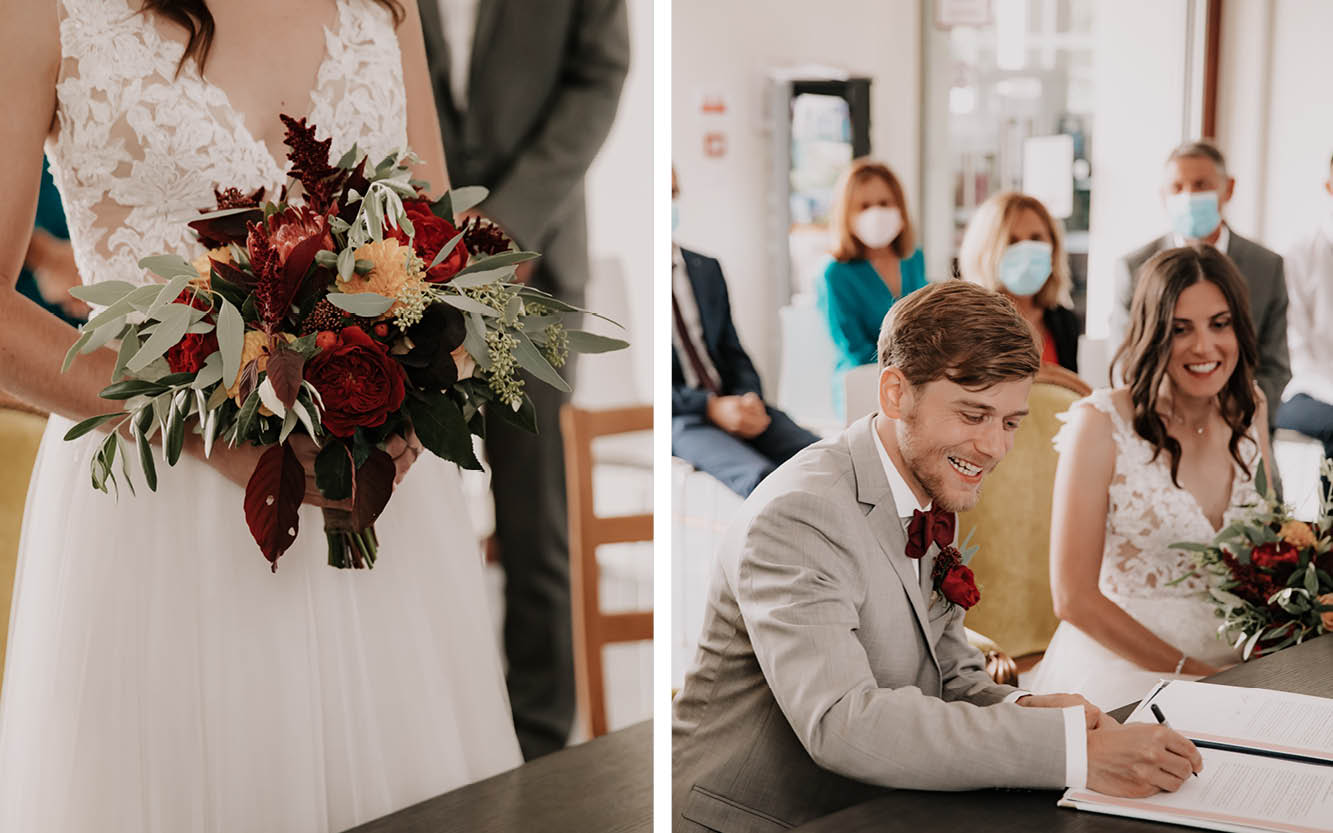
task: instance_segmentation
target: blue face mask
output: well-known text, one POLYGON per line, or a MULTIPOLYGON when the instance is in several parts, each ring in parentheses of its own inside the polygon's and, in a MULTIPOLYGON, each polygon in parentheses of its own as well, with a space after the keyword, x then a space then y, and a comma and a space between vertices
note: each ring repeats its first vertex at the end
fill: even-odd
POLYGON ((1217 191, 1187 192, 1182 191, 1167 197, 1166 206, 1173 230, 1185 238, 1193 241, 1207 236, 1217 229, 1221 221, 1217 191))
POLYGON ((998 271, 1001 284, 1014 296, 1023 297, 1034 295, 1044 286, 1052 271, 1052 244, 1040 241, 1022 241, 1011 245, 1005 250, 998 264, 998 271))
POLYGON ((677 200, 673 199, 671 206, 672 234, 675 235, 678 229, 680 218, 679 205, 677 200))

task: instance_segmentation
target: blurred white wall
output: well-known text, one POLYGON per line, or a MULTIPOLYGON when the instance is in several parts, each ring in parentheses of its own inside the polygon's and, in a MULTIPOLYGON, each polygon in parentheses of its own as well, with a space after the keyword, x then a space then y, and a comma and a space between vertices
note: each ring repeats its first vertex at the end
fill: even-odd
MULTIPOLYGON (((1182 139, 1187 98, 1186 81, 1188 26, 1187 4, 1144 0, 1119 0, 1096 19, 1096 107, 1093 120, 1091 209, 1089 246, 1087 336, 1091 339, 1105 339, 1113 293, 1114 265, 1119 257, 1168 230, 1159 195, 1164 158, 1182 139)), ((1088 379, 1095 384, 1105 384, 1104 374, 1088 379)))
POLYGON ((654 133, 653 114, 653 61, 652 0, 628 0, 631 52, 631 62, 612 131, 588 173, 586 181, 588 205, 589 244, 592 266, 587 302, 589 308, 615 319, 627 329, 623 331, 595 319, 584 322, 587 329, 628 340, 632 346, 624 352, 585 357, 580 363, 575 398, 583 406, 608 406, 652 401, 652 287, 653 195, 652 168, 654 133))
POLYGON ((829 0, 817 6, 795 0, 674 0, 672 8, 672 153, 681 181, 681 223, 677 239, 685 246, 720 259, 730 289, 733 319, 770 392, 777 384, 775 300, 764 270, 766 242, 763 237, 767 137, 762 102, 769 69, 817 64, 872 78, 871 152, 901 173, 913 212, 920 206, 915 192, 919 159, 921 0, 829 0), (720 158, 706 157, 702 141, 705 130, 723 129, 727 137, 727 154, 720 158), (700 112, 704 96, 721 96, 729 110, 725 117, 700 112))
POLYGON ((1327 35, 1333 28, 1333 4, 1323 0, 1274 0, 1268 3, 1226 3, 1223 23, 1219 86, 1218 137, 1238 180, 1229 219, 1242 234, 1249 234, 1281 254, 1333 207, 1322 185, 1328 174, 1333 145, 1333 107, 1328 106, 1327 80, 1333 76, 1333 54, 1327 35))

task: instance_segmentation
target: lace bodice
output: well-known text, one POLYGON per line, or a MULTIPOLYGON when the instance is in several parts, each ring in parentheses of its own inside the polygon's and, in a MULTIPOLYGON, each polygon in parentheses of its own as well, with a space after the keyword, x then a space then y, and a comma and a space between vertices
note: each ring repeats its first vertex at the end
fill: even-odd
MULTIPOLYGON (((1195 572, 1189 554, 1170 547, 1180 541, 1210 542, 1216 533, 1192 493, 1171 483, 1169 456, 1163 452, 1154 462, 1152 446, 1136 433, 1115 407, 1109 389, 1098 389, 1060 416, 1065 423, 1054 439, 1056 450, 1063 453, 1069 442, 1069 422, 1075 406, 1085 403, 1110 416, 1116 449, 1113 475, 1109 488, 1109 500, 1099 584, 1104 595, 1126 599, 1159 599, 1196 597, 1209 586, 1203 576, 1195 572), (1170 583, 1185 576, 1190 576, 1175 584, 1170 583)), ((1233 462, 1234 477, 1230 504, 1223 516, 1224 526, 1245 515, 1247 508, 1260 500, 1252 479, 1233 462)), ((1258 458, 1258 444, 1242 443, 1242 455, 1248 448, 1254 456, 1246 461, 1253 476, 1258 458)))
MULTIPOLYGON (((248 192, 262 186, 274 197, 285 180, 287 163, 275 160, 267 145, 253 137, 225 91, 204 79, 191 59, 175 76, 184 46, 160 33, 156 25, 172 25, 135 12, 125 0, 59 0, 62 60, 57 83, 57 132, 45 145, 53 176, 63 201, 78 270, 85 284, 112 279, 141 282, 149 278, 136 264, 144 256, 173 252, 189 259, 203 251, 185 223, 200 210, 214 208, 214 187, 234 187, 248 192)), ((401 58, 391 13, 371 0, 336 0, 338 12, 332 29, 324 28, 325 54, 305 112, 291 112, 292 117, 308 116, 322 139, 332 137, 334 158, 356 143, 375 161, 406 145, 406 107, 401 58)))

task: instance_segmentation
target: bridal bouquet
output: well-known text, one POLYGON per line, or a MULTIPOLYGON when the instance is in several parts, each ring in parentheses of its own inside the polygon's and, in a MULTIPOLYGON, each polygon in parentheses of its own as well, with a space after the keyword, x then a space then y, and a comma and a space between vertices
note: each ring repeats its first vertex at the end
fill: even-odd
MULTIPOLYGON (((1222 529, 1210 544, 1179 542, 1172 547, 1192 552, 1199 569, 1221 579, 1209 592, 1220 620, 1219 635, 1233 642, 1245 660, 1270 653, 1333 630, 1333 491, 1323 495, 1319 519, 1311 524, 1292 518, 1290 509, 1275 497, 1260 461, 1255 482, 1262 499, 1249 516, 1222 529)), ((1325 459, 1322 466, 1324 478, 1333 478, 1333 460, 1325 459)))
POLYGON ((83 420, 64 436, 70 441, 112 420, 119 420, 90 461, 93 487, 116 486, 116 458, 127 487, 132 444, 149 488, 156 489, 155 434, 168 466, 179 460, 187 427, 201 435, 205 456, 218 441, 267 446, 245 488, 244 509, 249 529, 272 568, 296 538, 306 473, 288 441, 293 432, 305 433, 320 447, 313 472, 318 489, 328 500, 351 501, 351 510, 323 510, 331 566, 370 567, 379 549, 373 525, 392 494, 396 465, 382 447, 391 436, 414 430, 423 447, 442 458, 476 470, 471 434, 483 435, 482 409, 491 409, 527 430, 536 431, 533 407, 517 369, 564 391, 570 390, 557 371, 571 351, 598 352, 623 348, 626 342, 564 327, 564 314, 583 311, 514 280, 516 266, 539 255, 517 249, 498 227, 477 217, 462 223, 456 217, 485 198, 485 188, 458 188, 431 202, 425 195, 428 184, 409 178, 410 151, 390 155, 372 167, 355 146, 330 165, 330 140, 316 141, 314 127, 282 115, 294 181, 274 202, 230 188, 217 193, 217 208, 188 223, 209 251, 192 262, 172 253, 146 257, 138 264, 162 280, 142 285, 116 280, 77 288, 71 294, 103 309, 85 325, 64 361, 120 340, 113 379, 100 396, 123 403, 122 409, 83 420), (118 433, 126 422, 133 444, 118 433))

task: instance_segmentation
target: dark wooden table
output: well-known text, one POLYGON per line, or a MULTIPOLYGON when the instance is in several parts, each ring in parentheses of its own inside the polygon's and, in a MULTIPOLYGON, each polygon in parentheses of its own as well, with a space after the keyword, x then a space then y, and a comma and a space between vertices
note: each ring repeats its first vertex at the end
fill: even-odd
MULTIPOLYGON (((1059 808, 1055 805, 1063 791, 1037 790, 986 790, 952 793, 901 790, 796 827, 796 833, 883 833, 887 831, 973 831, 1067 833, 1101 831, 1120 833, 1163 833, 1163 824, 1059 808)), ((1207 682, 1248 687, 1258 687, 1333 698, 1333 636, 1325 636, 1267 657, 1260 658, 1206 678, 1207 682)), ((1110 713, 1121 721, 1133 710, 1131 705, 1110 713)))
POLYGON ((500 833, 542 831, 556 833, 649 833, 652 828, 652 744, 651 721, 646 721, 589 742, 548 755, 491 778, 446 793, 358 827, 347 833, 500 833))

